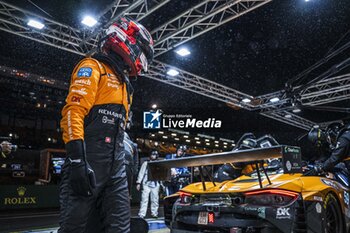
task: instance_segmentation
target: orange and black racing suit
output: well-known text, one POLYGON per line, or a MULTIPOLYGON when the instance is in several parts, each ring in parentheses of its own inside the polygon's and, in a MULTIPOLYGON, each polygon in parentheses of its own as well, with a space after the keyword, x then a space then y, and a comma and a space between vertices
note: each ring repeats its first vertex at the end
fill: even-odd
POLYGON ((61 208, 59 233, 66 233, 85 232, 87 220, 92 208, 97 208, 104 228, 104 232, 123 233, 129 232, 130 226, 129 222, 130 216, 129 198, 124 160, 124 148, 123 144, 125 124, 131 102, 131 87, 128 79, 125 75, 121 75, 116 66, 108 57, 101 55, 101 59, 85 58, 78 63, 72 74, 70 87, 65 106, 62 111, 61 127, 63 131, 63 139, 66 144, 67 158, 63 168, 62 180, 60 188, 60 202, 61 208), (96 185, 85 195, 79 194, 71 181, 75 168, 72 164, 74 154, 82 152, 84 160, 95 173, 96 185))

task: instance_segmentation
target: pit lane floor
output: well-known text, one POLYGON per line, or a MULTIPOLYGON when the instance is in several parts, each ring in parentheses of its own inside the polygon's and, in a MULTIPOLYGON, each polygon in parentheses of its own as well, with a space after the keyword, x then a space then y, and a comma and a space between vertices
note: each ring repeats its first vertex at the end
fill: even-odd
MULTIPOLYGON (((10 212, 2 211, 0 215, 0 233, 56 233, 58 228, 58 218, 59 214, 58 210, 25 210, 23 211, 14 211, 10 212)), ((164 223, 164 218, 160 216, 158 219, 150 218, 146 218, 150 229, 149 233, 168 233, 170 232, 167 228, 164 223)), ((138 210, 139 208, 135 206, 131 208, 131 212, 132 216, 137 216, 138 210)), ((161 216, 163 213, 163 209, 162 208, 158 209, 161 216)))

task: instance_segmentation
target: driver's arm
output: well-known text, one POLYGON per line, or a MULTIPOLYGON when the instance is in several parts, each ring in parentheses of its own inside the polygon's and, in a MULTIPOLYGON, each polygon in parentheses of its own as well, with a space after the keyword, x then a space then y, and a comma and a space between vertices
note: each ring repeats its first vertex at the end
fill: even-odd
POLYGON ((323 164, 322 169, 325 171, 331 171, 337 164, 341 162, 349 156, 350 148, 350 140, 344 135, 343 135, 338 139, 336 148, 333 150, 331 155, 323 164))

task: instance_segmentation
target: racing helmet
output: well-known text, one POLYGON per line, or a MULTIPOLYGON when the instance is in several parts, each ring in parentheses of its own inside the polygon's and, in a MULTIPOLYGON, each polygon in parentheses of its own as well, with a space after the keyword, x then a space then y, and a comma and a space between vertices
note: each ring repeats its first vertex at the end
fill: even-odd
POLYGON ((331 146, 335 146, 339 132, 343 129, 344 125, 343 123, 339 122, 334 122, 336 123, 331 123, 331 124, 327 126, 326 131, 327 139, 331 146))
POLYGON ((245 134, 241 136, 241 137, 238 141, 236 145, 233 149, 234 150, 251 149, 255 147, 256 147, 257 144, 255 139, 256 139, 255 135, 252 133, 245 133, 245 134))
POLYGON ((140 74, 142 70, 147 72, 148 66, 153 59, 154 52, 153 45, 153 40, 149 31, 140 24, 126 17, 122 17, 115 22, 111 25, 105 30, 103 38, 100 43, 100 47, 101 51, 107 55, 112 56, 115 54, 119 55, 125 63, 129 68, 129 76, 136 76, 140 74))
POLYGON ((183 151, 182 152, 181 156, 183 156, 185 153, 187 149, 187 146, 185 145, 178 145, 176 149, 176 157, 179 150, 183 151))
POLYGON ((157 150, 152 150, 150 154, 150 158, 152 159, 152 157, 156 157, 155 158, 154 160, 158 159, 159 155, 159 154, 157 150))
POLYGON ((176 149, 177 150, 181 150, 185 152, 187 150, 187 146, 185 145, 178 145, 176 149))
POLYGON ((240 148, 241 149, 252 149, 256 147, 257 145, 256 140, 251 138, 246 138, 248 139, 243 140, 241 145, 240 148))
POLYGON ((314 145, 318 147, 319 147, 326 143, 327 141, 327 137, 325 131, 321 129, 318 125, 316 125, 312 127, 308 134, 308 140, 314 145))

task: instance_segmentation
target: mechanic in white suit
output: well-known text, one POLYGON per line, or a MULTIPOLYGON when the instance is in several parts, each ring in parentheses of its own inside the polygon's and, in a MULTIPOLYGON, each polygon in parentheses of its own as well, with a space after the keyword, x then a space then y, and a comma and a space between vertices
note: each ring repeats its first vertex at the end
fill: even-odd
MULTIPOLYGON (((141 188, 141 183, 143 188, 142 193, 139 213, 139 217, 143 218, 146 216, 149 198, 150 196, 151 202, 151 213, 152 217, 156 218, 158 217, 159 199, 159 195, 160 185, 158 181, 149 181, 148 178, 148 161, 145 161, 142 165, 139 172, 136 183, 138 183, 136 187, 139 192, 141 188)), ((157 160, 159 155, 157 150, 153 150, 150 155, 150 160, 152 161, 157 160)))

